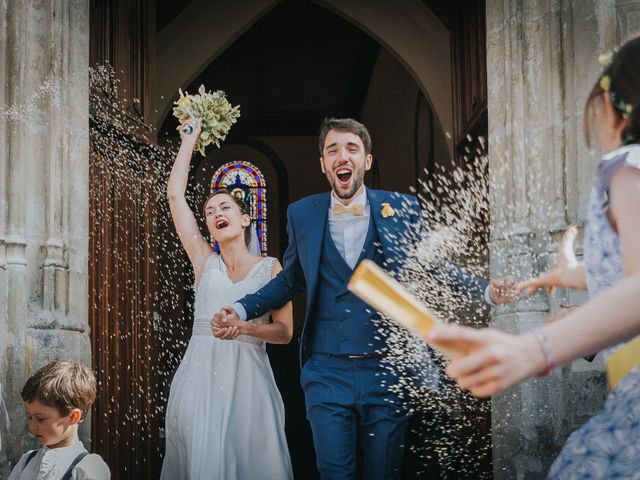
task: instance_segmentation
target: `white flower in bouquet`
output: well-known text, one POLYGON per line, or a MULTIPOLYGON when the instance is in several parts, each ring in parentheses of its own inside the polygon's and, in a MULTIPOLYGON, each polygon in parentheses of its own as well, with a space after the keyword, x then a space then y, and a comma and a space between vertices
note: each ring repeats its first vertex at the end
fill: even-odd
POLYGON ((201 133, 194 147, 204 156, 206 146, 213 144, 220 148, 220 142, 224 140, 231 127, 237 120, 240 115, 239 106, 232 106, 223 91, 207 92, 204 85, 200 85, 197 95, 191 95, 179 89, 179 99, 174 103, 173 114, 180 122, 178 129, 182 129, 187 122, 196 118, 201 118, 201 133))

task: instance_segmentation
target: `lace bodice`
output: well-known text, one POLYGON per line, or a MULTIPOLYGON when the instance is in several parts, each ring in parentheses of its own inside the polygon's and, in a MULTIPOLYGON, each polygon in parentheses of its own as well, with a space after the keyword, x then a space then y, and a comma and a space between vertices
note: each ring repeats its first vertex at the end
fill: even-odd
MULTIPOLYGON (((271 279, 275 257, 266 257, 258 261, 249 271, 243 279, 235 283, 230 279, 226 266, 219 254, 213 253, 206 262, 200 282, 196 287, 195 302, 195 314, 192 335, 212 335, 210 325, 211 318, 224 306, 228 306, 250 293, 254 293, 271 279)), ((265 342, 253 337, 242 335, 235 340, 261 345, 265 342)), ((269 323, 269 313, 251 320, 256 323, 269 323)))

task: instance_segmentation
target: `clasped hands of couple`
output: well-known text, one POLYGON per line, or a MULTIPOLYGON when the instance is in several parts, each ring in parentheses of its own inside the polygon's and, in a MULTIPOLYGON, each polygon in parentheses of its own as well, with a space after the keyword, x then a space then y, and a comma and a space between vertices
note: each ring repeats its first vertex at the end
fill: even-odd
POLYGON ((246 334, 245 328, 250 322, 241 320, 240 319, 234 309, 229 306, 222 308, 219 312, 215 314, 210 323, 211 325, 212 334, 217 338, 224 340, 235 340, 239 335, 246 334))
MULTIPOLYGON (((425 336, 425 340, 432 345, 446 347, 448 351, 458 352, 447 367, 447 374, 456 380, 460 387, 470 390, 472 394, 483 397, 498 393, 543 370, 548 359, 540 345, 533 335, 515 335, 488 328, 480 329, 449 324, 435 327, 425 336)), ((556 287, 586 289, 586 280, 584 264, 577 261, 574 251, 574 244, 577 234, 576 227, 570 227, 564 233, 553 269, 541 275, 519 283, 512 277, 491 280, 489 294, 492 301, 497 304, 505 304, 517 301, 523 292, 530 296, 540 289, 545 288, 548 294, 552 295, 556 287)), ((230 307, 223 307, 211 320, 212 333, 217 339, 232 340, 243 334, 247 334, 250 322, 240 320, 234 309, 230 307)), ((565 310, 547 321, 557 320, 571 311, 565 310)))

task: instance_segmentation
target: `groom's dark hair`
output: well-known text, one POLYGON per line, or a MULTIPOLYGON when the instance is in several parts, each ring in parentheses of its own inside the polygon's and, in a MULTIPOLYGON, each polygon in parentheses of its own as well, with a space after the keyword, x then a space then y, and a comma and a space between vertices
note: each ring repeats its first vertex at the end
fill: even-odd
POLYGON ((321 125, 319 136, 319 146, 320 156, 323 157, 325 139, 329 131, 333 130, 352 133, 358 136, 363 142, 365 152, 365 156, 371 153, 372 143, 370 135, 366 127, 361 123, 351 118, 325 118, 321 125))

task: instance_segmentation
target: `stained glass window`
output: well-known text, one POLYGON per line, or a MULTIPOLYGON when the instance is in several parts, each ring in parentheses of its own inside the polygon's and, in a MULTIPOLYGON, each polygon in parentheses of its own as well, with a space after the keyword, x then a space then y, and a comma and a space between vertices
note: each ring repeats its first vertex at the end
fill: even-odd
MULTIPOLYGON (((267 249, 267 232, 266 215, 267 211, 266 198, 266 184, 263 175, 257 167, 250 163, 245 161, 236 161, 226 163, 217 169, 212 178, 211 187, 212 191, 222 188, 228 189, 233 195, 243 199, 249 209, 249 213, 255 225, 262 255, 266 255, 267 249)), ((216 250, 219 250, 216 244, 216 250)))

